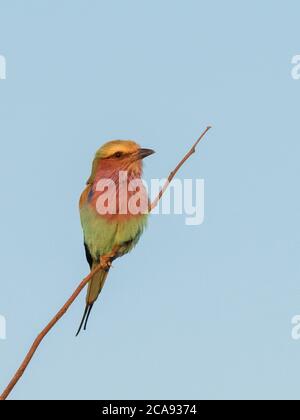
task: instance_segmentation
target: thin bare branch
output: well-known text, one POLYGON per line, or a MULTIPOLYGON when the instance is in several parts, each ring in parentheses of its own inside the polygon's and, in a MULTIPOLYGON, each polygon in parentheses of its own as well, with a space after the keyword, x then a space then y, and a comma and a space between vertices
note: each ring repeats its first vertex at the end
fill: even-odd
POLYGON ((178 164, 175 169, 171 172, 168 178, 160 191, 158 195, 154 200, 149 206, 149 212, 151 212, 158 204, 163 195, 174 178, 177 173, 184 164, 191 156, 191 155, 195 153, 196 149, 196 148, 200 142, 211 128, 209 125, 194 144, 187 154, 184 157, 178 164))
MULTIPOLYGON (((8 385, 0 396, 0 400, 6 400, 16 385, 23 375, 38 348, 45 337, 62 317, 67 311, 94 275, 94 274, 103 269, 107 268, 107 264, 118 254, 118 248, 115 248, 111 254, 102 257, 100 263, 89 275, 84 278, 68 300, 36 338, 26 356, 15 374, 8 385)), ((211 127, 207 127, 189 151, 170 174, 165 184, 156 198, 149 207, 149 212, 151 212, 157 205, 176 174, 183 165, 196 150, 196 148, 199 143, 204 137, 211 127)))
POLYGON ((12 379, 0 397, 0 400, 5 400, 9 395, 17 383, 23 375, 27 367, 34 355, 37 349, 44 338, 54 326, 63 316, 78 296, 83 289, 88 283, 95 273, 99 271, 102 267, 101 264, 92 271, 87 277, 85 277, 75 291, 68 300, 59 311, 41 332, 37 337, 33 343, 30 349, 22 363, 12 379))

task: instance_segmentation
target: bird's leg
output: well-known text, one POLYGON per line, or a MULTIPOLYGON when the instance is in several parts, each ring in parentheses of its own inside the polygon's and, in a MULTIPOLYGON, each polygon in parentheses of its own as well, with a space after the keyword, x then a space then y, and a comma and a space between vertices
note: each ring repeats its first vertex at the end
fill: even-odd
POLYGON ((100 257, 100 264, 102 265, 102 269, 105 271, 108 271, 112 266, 112 257, 109 255, 105 255, 100 257))
POLYGON ((118 257, 118 253, 121 247, 120 245, 116 246, 115 246, 113 250, 109 253, 105 255, 100 257, 100 264, 102 264, 104 270, 110 270, 108 269, 112 268, 112 262, 118 257))
POLYGON ((111 253, 100 257, 100 263, 103 267, 103 270, 108 271, 111 267, 112 269, 112 262, 115 255, 112 251, 111 253))

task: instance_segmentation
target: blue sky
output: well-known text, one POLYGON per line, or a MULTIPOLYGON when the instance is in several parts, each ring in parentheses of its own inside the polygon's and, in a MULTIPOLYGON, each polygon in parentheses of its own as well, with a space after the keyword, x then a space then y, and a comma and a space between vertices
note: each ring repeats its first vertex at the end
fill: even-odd
POLYGON ((300 313, 299 255, 299 106, 300 82, 291 77, 292 57, 299 54, 299 1, 243 1, 161 0, 144 1, 130 0, 94 1, 0 0, 0 54, 6 57, 7 79, 0 81, 0 182, 2 195, 1 218, 1 279, 0 312, 7 320, 7 341, 0 340, 0 387, 4 387, 36 335, 67 298, 88 270, 84 255, 77 203, 89 173, 93 153, 105 141, 116 138, 131 138, 157 151, 146 163, 145 179, 165 177, 205 127, 212 123, 213 129, 180 173, 179 178, 205 179, 205 222, 200 226, 185 226, 184 216, 152 216, 146 233, 133 253, 116 262, 100 300, 94 310, 87 333, 74 338, 84 305, 83 293, 64 318, 45 340, 25 375, 10 397, 16 399, 177 399, 299 398, 300 374, 299 362, 300 342, 291 339, 291 318, 300 313))

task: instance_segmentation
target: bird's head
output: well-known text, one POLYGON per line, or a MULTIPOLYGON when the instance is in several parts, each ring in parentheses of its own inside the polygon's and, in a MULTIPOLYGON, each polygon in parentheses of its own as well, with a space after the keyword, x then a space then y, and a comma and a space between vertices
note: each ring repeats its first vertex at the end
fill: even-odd
POLYGON ((92 172, 87 184, 93 183, 97 174, 100 170, 103 174, 107 174, 119 171, 127 171, 137 175, 138 177, 142 172, 142 160, 156 152, 150 149, 141 148, 136 142, 128 140, 115 140, 104 144, 96 153, 93 163, 92 172))

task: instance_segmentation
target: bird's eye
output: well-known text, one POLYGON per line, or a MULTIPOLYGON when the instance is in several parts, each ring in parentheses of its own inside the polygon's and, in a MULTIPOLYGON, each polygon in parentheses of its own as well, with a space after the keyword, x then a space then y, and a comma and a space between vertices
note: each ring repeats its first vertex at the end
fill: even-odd
POLYGON ((117 158, 120 158, 122 156, 122 152, 116 152, 114 156, 117 158))

